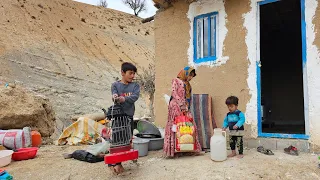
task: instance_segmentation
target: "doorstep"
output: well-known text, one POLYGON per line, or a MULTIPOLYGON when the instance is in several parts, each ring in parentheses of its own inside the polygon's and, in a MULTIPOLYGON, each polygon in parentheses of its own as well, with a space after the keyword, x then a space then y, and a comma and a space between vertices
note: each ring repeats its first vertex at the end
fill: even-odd
POLYGON ((257 148, 258 146, 262 146, 265 148, 273 150, 282 150, 287 147, 291 145, 297 148, 301 152, 310 152, 310 145, 308 141, 308 140, 287 139, 274 138, 259 138, 255 139, 245 139, 244 142, 244 146, 251 149, 253 148, 257 148))

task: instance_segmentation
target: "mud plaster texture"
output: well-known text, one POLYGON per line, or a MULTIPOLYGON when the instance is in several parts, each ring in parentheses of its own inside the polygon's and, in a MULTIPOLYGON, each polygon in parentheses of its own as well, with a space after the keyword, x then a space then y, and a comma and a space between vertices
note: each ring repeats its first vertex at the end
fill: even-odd
MULTIPOLYGON (((250 10, 249 1, 245 0, 240 1, 234 0, 225 1, 225 8, 227 15, 227 22, 226 26, 228 31, 224 44, 223 56, 230 56, 226 64, 216 67, 200 66, 197 70, 197 77, 191 81, 194 94, 210 94, 213 98, 213 105, 214 117, 217 123, 218 127, 221 127, 224 118, 228 110, 225 104, 225 99, 231 95, 239 96, 239 109, 244 112, 246 111, 246 105, 250 98, 249 92, 247 84, 248 68, 247 49, 245 42, 246 29, 243 26, 244 20, 241 16, 250 10)), ((187 63, 187 53, 190 37, 189 33, 190 25, 186 15, 188 11, 188 4, 184 2, 177 2, 170 8, 165 11, 159 12, 156 17, 155 24, 156 56, 156 97, 155 103, 156 123, 161 126, 165 126, 167 119, 167 106, 163 97, 166 94, 170 95, 171 91, 171 81, 187 63)), ((249 126, 247 129, 251 129, 249 126)))
POLYGON ((175 3, 174 6, 169 8, 164 11, 158 12, 155 18, 155 40, 156 48, 155 52, 156 78, 155 82, 156 86, 155 99, 155 106, 156 124, 163 127, 166 125, 168 108, 165 101, 164 96, 166 94, 171 95, 171 83, 172 79, 176 77, 179 72, 183 67, 187 65, 187 52, 189 40, 189 32, 190 26, 186 14, 190 5, 188 3, 178 1, 180 2, 175 3))
POLYGON ((313 19, 313 23, 315 26, 316 35, 314 43, 318 48, 319 50, 320 48, 320 31, 319 33, 320 29, 320 5, 318 5, 316 11, 315 18, 313 19))
MULTIPOLYGON (((314 45, 316 45, 319 51, 320 47, 320 31, 319 33, 320 29, 320 5, 318 4, 316 11, 315 16, 312 22, 314 25, 315 32, 315 36, 314 45)), ((316 152, 320 152, 320 145, 317 145, 313 143, 311 143, 311 147, 310 145, 311 151, 316 152)), ((318 142, 319 136, 315 136, 318 138, 314 138, 316 142, 317 140, 318 142)), ((316 130, 316 131, 320 131, 318 130, 320 129, 316 130)))

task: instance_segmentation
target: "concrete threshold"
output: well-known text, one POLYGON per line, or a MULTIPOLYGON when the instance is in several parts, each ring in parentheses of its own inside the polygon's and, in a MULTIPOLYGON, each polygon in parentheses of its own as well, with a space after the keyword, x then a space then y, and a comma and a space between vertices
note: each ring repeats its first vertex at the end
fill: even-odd
POLYGON ((307 140, 289 139, 270 138, 259 138, 255 139, 244 139, 244 146, 251 149, 253 148, 257 148, 258 146, 262 146, 265 148, 273 150, 285 150, 283 149, 291 145, 297 148, 301 152, 310 152, 310 145, 308 141, 307 140))

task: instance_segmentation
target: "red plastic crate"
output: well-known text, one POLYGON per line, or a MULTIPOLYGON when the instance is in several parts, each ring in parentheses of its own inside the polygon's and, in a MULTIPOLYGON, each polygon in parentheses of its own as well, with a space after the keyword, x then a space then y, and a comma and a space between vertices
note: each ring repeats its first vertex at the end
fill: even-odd
POLYGON ((136 150, 131 149, 130 151, 121 152, 117 153, 110 154, 105 156, 104 158, 105 164, 114 164, 123 162, 131 160, 137 160, 138 158, 138 151, 136 150))
POLYGON ((110 154, 119 153, 127 151, 130 151, 132 149, 131 145, 127 145, 127 146, 112 147, 110 149, 110 154))

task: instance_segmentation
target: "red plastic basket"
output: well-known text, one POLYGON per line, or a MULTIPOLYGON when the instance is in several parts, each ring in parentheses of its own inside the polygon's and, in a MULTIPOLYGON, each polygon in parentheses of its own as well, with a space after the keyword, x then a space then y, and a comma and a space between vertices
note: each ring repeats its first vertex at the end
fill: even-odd
POLYGON ((127 146, 112 147, 110 149, 110 154, 119 153, 127 151, 130 151, 132 149, 131 145, 127 145, 127 146))
POLYGON ((36 154, 37 154, 38 148, 34 147, 30 147, 32 148, 21 148, 16 151, 18 152, 14 152, 12 155, 12 160, 17 161, 26 160, 35 158, 36 154))
POLYGON ((131 149, 130 151, 121 152, 117 153, 110 154, 105 156, 104 158, 105 164, 114 164, 123 162, 131 160, 137 160, 138 158, 138 151, 136 150, 131 149))

